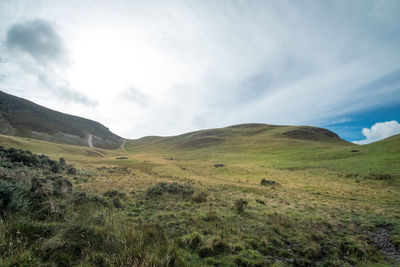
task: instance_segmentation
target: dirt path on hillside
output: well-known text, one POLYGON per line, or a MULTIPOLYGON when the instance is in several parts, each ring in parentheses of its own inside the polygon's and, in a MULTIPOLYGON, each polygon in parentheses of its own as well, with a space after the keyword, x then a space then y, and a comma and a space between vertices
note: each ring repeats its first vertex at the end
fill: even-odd
POLYGON ((120 147, 122 150, 124 148, 126 141, 127 140, 123 140, 123 141, 120 147))
POLYGON ((93 148, 93 144, 92 141, 93 135, 91 134, 89 134, 88 139, 88 144, 90 148, 93 148))

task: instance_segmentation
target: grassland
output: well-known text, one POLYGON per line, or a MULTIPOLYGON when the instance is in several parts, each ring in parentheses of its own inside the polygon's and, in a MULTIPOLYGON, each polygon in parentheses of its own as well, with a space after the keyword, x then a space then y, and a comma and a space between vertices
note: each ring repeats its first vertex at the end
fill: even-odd
MULTIPOLYGON (((95 256, 88 248, 71 262, 77 265, 120 265, 233 266, 396 266, 400 264, 399 250, 400 246, 400 135, 371 144, 360 146, 345 142, 331 133, 308 127, 271 126, 251 124, 197 132, 175 137, 150 137, 126 142, 125 149, 106 150, 56 144, 18 137, 0 136, 0 145, 31 150, 36 153, 49 155, 53 159, 64 158, 80 170, 79 175, 66 175, 77 190, 95 195, 103 195, 113 189, 126 194, 119 200, 114 200, 113 208, 99 208, 95 211, 81 207, 75 208, 76 218, 89 224, 83 217, 93 218, 100 212, 105 213, 106 222, 100 227, 101 231, 114 232, 125 244, 108 244, 108 248, 100 250, 95 256), (270 184, 260 185, 262 179, 275 182, 270 184), (121 251, 116 252, 117 246, 122 246, 121 251), (148 241, 153 245, 142 245, 148 241)), ((57 261, 58 266, 64 261, 57 261)))

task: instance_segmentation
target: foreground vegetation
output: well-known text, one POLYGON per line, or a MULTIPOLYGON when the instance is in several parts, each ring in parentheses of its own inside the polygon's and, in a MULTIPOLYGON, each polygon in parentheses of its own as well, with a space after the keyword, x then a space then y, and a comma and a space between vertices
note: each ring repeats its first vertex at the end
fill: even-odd
POLYGON ((366 146, 356 146, 344 142, 283 138, 277 137, 278 132, 287 131, 281 128, 267 134, 257 129, 261 134, 249 134, 249 129, 236 128, 242 142, 223 137, 213 138, 202 133, 201 139, 207 136, 205 144, 189 136, 171 140, 160 139, 142 142, 127 143, 127 150, 104 150, 60 145, 14 137, 0 137, 0 142, 3 146, 29 149, 37 153, 47 152, 51 159, 21 150, 1 149, 0 181, 1 185, 0 265, 9 266, 21 265, 146 266, 380 266, 400 265, 400 231, 400 167, 396 164, 400 158, 399 144, 400 138, 396 137, 366 146), (185 147, 188 141, 195 143, 196 147, 185 147), (214 142, 219 138, 225 138, 222 142, 214 142))

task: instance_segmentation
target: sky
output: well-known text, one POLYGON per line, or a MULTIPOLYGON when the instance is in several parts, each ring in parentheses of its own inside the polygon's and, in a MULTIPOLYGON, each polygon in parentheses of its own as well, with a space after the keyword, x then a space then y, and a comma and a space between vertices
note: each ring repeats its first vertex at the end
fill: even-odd
POLYGON ((373 142, 400 132, 400 0, 276 1, 250 0, 145 1, 125 0, 108 1, 104 0, 46 0, 0 0, 0 90, 29 100, 55 110, 95 120, 109 127, 111 131, 125 138, 136 138, 149 135, 169 136, 196 130, 254 122, 283 125, 309 125, 328 128, 347 140, 362 144, 373 142))

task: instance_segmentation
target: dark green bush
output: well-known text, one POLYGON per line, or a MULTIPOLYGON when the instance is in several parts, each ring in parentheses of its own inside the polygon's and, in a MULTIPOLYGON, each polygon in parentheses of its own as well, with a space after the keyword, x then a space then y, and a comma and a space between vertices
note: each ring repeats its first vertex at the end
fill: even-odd
POLYGON ((259 204, 265 205, 266 204, 265 201, 258 199, 254 200, 259 204))
POLYGON ((50 223, 42 223, 36 222, 26 217, 21 217, 15 220, 13 224, 9 225, 8 232, 15 238, 22 238, 30 242, 36 242, 37 240, 51 237, 55 232, 57 228, 56 224, 50 223))
POLYGON ((63 166, 67 165, 66 164, 66 162, 64 158, 60 158, 59 161, 59 163, 63 166))
POLYGON ((66 173, 70 175, 76 175, 77 173, 77 169, 71 165, 68 165, 66 168, 66 173))
POLYGON ((110 189, 103 193, 103 194, 105 197, 114 198, 125 199, 127 198, 126 193, 119 190, 114 189, 110 189))
POLYGON ((264 186, 269 185, 275 185, 277 184, 276 181, 272 180, 262 179, 260 183, 260 184, 264 186))
POLYGON ((242 199, 239 199, 235 200, 234 205, 237 211, 241 212, 245 210, 244 209, 248 204, 249 203, 245 200, 241 198, 242 199))
POLYGON ((223 241, 224 240, 215 239, 210 246, 208 246, 200 247, 197 252, 201 258, 210 257, 231 252, 231 250, 230 246, 223 241))
POLYGON ((125 206, 124 200, 128 199, 127 198, 126 193, 123 192, 115 189, 110 189, 103 193, 104 196, 110 199, 111 199, 113 205, 117 208, 121 208, 125 206))
POLYGON ((203 191, 199 191, 195 192, 192 198, 195 203, 203 203, 207 201, 207 196, 208 196, 207 192, 203 191))
POLYGON ((175 182, 169 183, 164 182, 160 182, 155 186, 151 187, 146 190, 146 195, 149 196, 158 196, 162 195, 166 193, 173 195, 178 195, 182 197, 189 197, 193 194, 195 190, 194 189, 190 183, 180 184, 175 182))
POLYGON ((63 171, 63 169, 62 165, 56 162, 55 162, 51 164, 50 167, 50 171, 54 173, 59 173, 63 171))
POLYGON ((386 173, 380 174, 375 173, 371 173, 369 174, 365 177, 366 179, 379 180, 392 180, 397 178, 399 176, 397 176, 390 174, 386 173))
POLYGON ((7 214, 22 211, 28 207, 29 203, 28 199, 26 197, 26 192, 22 185, 4 180, 0 180, 0 216, 2 217, 7 214))
MULTIPOLYGON (((23 165, 23 166, 32 167, 45 168, 50 169, 56 165, 61 166, 62 170, 62 163, 49 159, 46 155, 36 155, 29 151, 20 149, 16 149, 12 148, 6 149, 0 146, 0 162, 2 167, 14 168, 23 165)), ((54 167, 54 171, 55 169, 57 167, 54 167)))
POLYGON ((81 258, 82 254, 84 248, 91 247, 98 247, 102 242, 102 236, 97 233, 91 226, 72 225, 61 229, 54 235, 50 238, 46 240, 41 248, 41 256, 47 260, 55 263, 59 266, 69 266, 74 265, 81 258))

